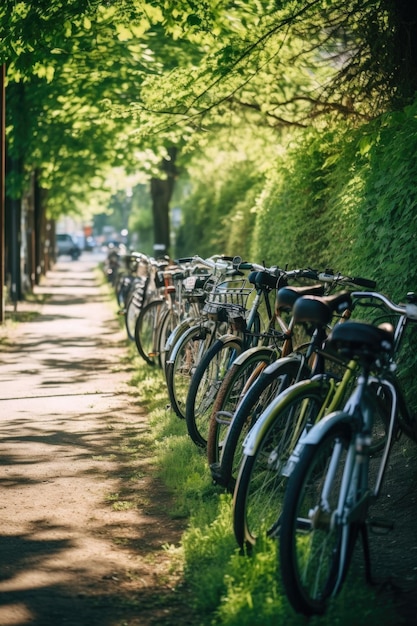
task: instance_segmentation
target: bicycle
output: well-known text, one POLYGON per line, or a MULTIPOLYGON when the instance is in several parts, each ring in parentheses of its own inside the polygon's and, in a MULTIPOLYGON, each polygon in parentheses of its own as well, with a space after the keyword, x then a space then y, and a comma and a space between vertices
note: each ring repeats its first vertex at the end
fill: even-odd
MULTIPOLYGON (((291 384, 325 371, 325 356, 319 352, 327 336, 329 317, 319 309, 303 311, 300 305, 293 316, 289 333, 294 334, 297 327, 303 325, 308 342, 299 340, 296 350, 284 342, 282 353, 278 359, 260 369, 251 385, 244 387, 241 392, 237 387, 237 398, 231 402, 231 408, 227 406, 228 394, 233 395, 233 388, 224 390, 224 402, 218 397, 211 417, 209 437, 207 449, 210 468, 213 479, 217 484, 224 486, 233 492, 243 451, 242 445, 246 436, 261 414, 269 405, 275 397, 291 384)), ((375 282, 368 279, 344 276, 327 270, 323 272, 316 272, 316 280, 321 280, 315 292, 311 291, 310 295, 329 293, 338 287, 345 287, 349 285, 375 287, 375 282)), ((279 290, 277 294, 277 309, 291 311, 299 297, 308 294, 308 291, 291 286, 279 290)), ((344 302, 348 303, 342 294, 340 302, 337 298, 327 301, 334 309, 344 302)))
POLYGON ((131 280, 128 292, 126 296, 124 306, 119 313, 124 314, 126 331, 129 339, 135 342, 135 328, 137 319, 140 312, 145 305, 156 297, 157 289, 154 279, 154 272, 153 268, 154 260, 146 255, 141 253, 134 253, 136 266, 134 275, 131 280))
POLYGON ((164 347, 168 336, 181 319, 184 313, 181 295, 181 285, 186 271, 177 264, 164 264, 158 263, 154 278, 157 292, 151 300, 140 309, 135 325, 135 342, 139 353, 148 365, 158 364, 160 368, 165 368, 165 352, 164 347))
POLYGON ((125 246, 119 243, 117 247, 113 245, 109 247, 108 253, 104 265, 104 269, 108 282, 114 287, 116 287, 117 279, 120 271, 121 261, 121 257, 125 255, 126 250, 125 246))
MULTIPOLYGON (((343 394, 351 372, 349 365, 336 358, 313 338, 307 353, 314 353, 317 362, 314 370, 306 368, 304 355, 294 355, 282 360, 274 372, 273 387, 283 378, 286 383, 281 391, 266 407, 260 415, 252 415, 256 422, 252 424, 241 449, 241 455, 235 451, 235 461, 225 457, 226 468, 237 473, 233 494, 233 529, 238 545, 250 548, 255 545, 260 535, 275 536, 277 516, 286 480, 280 473, 281 466, 287 459, 303 430, 326 410, 327 405, 335 395, 339 372, 330 374, 331 365, 335 372, 342 367, 345 372, 338 394, 343 394), (299 370, 298 382, 288 381, 288 368, 294 377, 299 370), (328 373, 312 375, 315 370, 328 373)), ((314 305, 304 316, 317 323, 322 337, 326 325, 330 323, 339 305, 343 310, 341 320, 350 314, 351 301, 349 294, 343 294, 308 301, 314 305)), ((304 308, 307 297, 298 299, 294 307, 294 318, 298 317, 297 308, 304 308)), ((230 433, 237 439, 241 441, 242 429, 240 433, 230 433)), ((253 397, 249 394, 249 401, 258 406, 253 397)))
POLYGON ((276 332, 274 328, 276 317, 272 312, 270 293, 275 290, 280 277, 284 276, 283 270, 275 267, 267 269, 253 264, 242 263, 240 258, 236 264, 239 269, 249 267, 252 271, 239 287, 228 288, 221 292, 214 292, 206 304, 216 316, 223 315, 232 332, 225 333, 216 340, 198 364, 191 379, 186 399, 185 418, 189 436, 198 447, 206 447, 209 422, 212 406, 221 383, 229 368, 237 355, 246 349, 258 345, 261 341, 277 347, 284 337, 282 331, 276 332), (260 312, 263 305, 265 307, 266 329, 261 328, 262 324, 260 312), (253 294, 252 304, 247 307, 248 299, 253 294))
POLYGON ((371 569, 368 539, 368 525, 386 529, 390 526, 383 520, 371 519, 369 510, 379 497, 393 444, 399 429, 417 443, 417 419, 410 413, 396 374, 396 356, 406 327, 410 321, 417 321, 417 296, 413 293, 407 294, 407 303, 398 305, 382 294, 368 293, 369 298, 380 300, 389 311, 399 316, 396 324, 386 323, 377 326, 366 322, 352 321, 336 327, 332 332, 329 342, 343 358, 354 360, 359 369, 354 388, 343 409, 331 413, 314 425, 299 441, 283 471, 288 477, 280 523, 279 543, 281 575, 288 599, 296 611, 308 615, 324 613, 329 600, 339 592, 346 578, 356 541, 360 535, 363 541, 366 579, 371 581, 371 569), (388 425, 382 454, 378 455, 372 453, 374 423, 384 406, 388 425))
MULTIPOLYGON (((245 401, 246 394, 250 393, 251 388, 271 363, 284 358, 294 353, 294 338, 296 334, 296 321, 291 315, 292 308, 296 300, 303 295, 324 295, 324 284, 315 284, 304 286, 289 286, 278 288, 275 306, 275 320, 279 323, 282 341, 280 345, 262 346, 247 349, 238 356, 229 369, 221 384, 214 403, 210 417, 207 441, 207 458, 214 481, 224 486, 229 485, 230 473, 220 466, 220 456, 223 456, 223 448, 228 437, 228 433, 238 406, 245 401), (290 316, 288 322, 284 315, 290 316)), ((300 377, 306 377, 310 371, 307 367, 307 360, 303 361, 293 359, 288 361, 288 367, 282 367, 280 373, 276 380, 275 391, 281 390, 300 377)), ((308 269, 306 270, 295 270, 286 273, 285 282, 292 279, 303 279, 318 280, 318 271, 308 269)), ((302 344, 298 338, 299 351, 309 344, 302 344)), ((228 455, 232 449, 229 443, 228 455)))
MULTIPOLYGON (((286 473, 281 470, 288 461, 289 456, 303 432, 328 413, 341 407, 358 375, 357 364, 353 361, 344 361, 325 344, 321 348, 316 346, 315 350, 325 373, 316 374, 294 384, 279 394, 263 412, 249 433, 244 443, 242 455, 233 495, 233 526, 236 539, 240 546, 253 547, 261 534, 272 537, 279 530, 279 515, 287 480, 286 473)), ((303 316, 307 320, 313 315, 319 318, 321 310, 325 317, 324 298, 306 296, 296 302, 294 316, 303 316)), ((383 406, 380 412, 381 419, 375 422, 373 451, 383 446, 386 431, 383 406)), ((360 301, 364 305, 369 292, 351 292, 352 304, 342 316, 341 323, 346 321, 360 301)))
POLYGON ((115 277, 115 287, 114 285, 117 303, 119 307, 119 314, 124 314, 127 302, 131 292, 139 278, 137 272, 138 267, 142 254, 135 252, 130 252, 123 255, 118 254, 118 261, 117 274, 115 277))
MULTIPOLYGON (((188 329, 196 324, 202 317, 202 311, 205 301, 207 293, 211 290, 213 283, 212 273, 206 263, 199 260, 199 257, 180 258, 178 262, 184 269, 184 278, 181 280, 179 297, 172 311, 173 318, 178 310, 176 324, 174 320, 164 320, 161 325, 167 325, 169 322, 170 331, 169 333, 161 329, 161 335, 160 348, 163 353, 163 357, 165 380, 169 391, 170 380, 167 375, 167 365, 171 358, 172 352, 177 344, 188 329)), ((172 408, 176 413, 175 398, 172 401, 172 408)))
POLYGON ((210 347, 217 337, 222 336, 227 329, 227 318, 221 310, 213 311, 208 302, 209 295, 217 293, 223 295, 232 287, 242 286, 245 274, 235 266, 232 258, 222 256, 204 260, 199 257, 194 257, 198 262, 211 270, 211 274, 202 287, 204 292, 202 297, 197 288, 196 298, 204 304, 197 319, 187 319, 174 330, 175 342, 168 340, 170 353, 166 361, 166 380, 171 409, 181 418, 185 418, 185 405, 191 379, 200 360, 210 347))
POLYGON ((137 336, 137 345, 141 347, 142 352, 153 361, 156 357, 160 367, 166 375, 166 363, 176 342, 185 331, 198 317, 201 313, 203 300, 197 293, 203 286, 207 288, 211 275, 206 268, 202 267, 196 260, 191 264, 186 260, 180 259, 174 266, 170 266, 158 273, 163 277, 163 286, 160 290, 162 302, 155 300, 151 302, 141 311, 135 332, 137 336), (147 343, 143 343, 145 335, 147 343))

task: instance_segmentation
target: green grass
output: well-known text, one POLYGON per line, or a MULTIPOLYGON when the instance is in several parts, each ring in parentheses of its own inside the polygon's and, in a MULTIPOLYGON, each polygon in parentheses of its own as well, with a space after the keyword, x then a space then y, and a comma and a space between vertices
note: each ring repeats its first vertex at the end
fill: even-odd
MULTIPOLYGON (((299 626, 308 624, 305 617, 295 614, 287 601, 280 584, 276 543, 266 540, 250 556, 241 554, 235 541, 232 528, 231 497, 212 484, 204 452, 193 444, 186 431, 186 424, 168 409, 164 377, 158 369, 143 365, 132 349, 131 356, 136 365, 132 383, 140 405, 150 414, 150 437, 154 450, 156 471, 173 495, 172 516, 187 519, 187 527, 182 537, 180 554, 182 559, 183 583, 194 608, 199 615, 199 626, 272 626, 281 623, 287 626, 299 626)), ((312 618, 308 622, 310 626, 386 626, 400 621, 389 601, 378 596, 366 586, 362 576, 345 585, 339 596, 331 603, 325 616, 312 618)))

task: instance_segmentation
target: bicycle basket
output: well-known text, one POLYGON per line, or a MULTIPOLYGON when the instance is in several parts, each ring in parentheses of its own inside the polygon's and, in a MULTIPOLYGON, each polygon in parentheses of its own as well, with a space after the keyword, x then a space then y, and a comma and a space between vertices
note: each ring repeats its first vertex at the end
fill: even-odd
POLYGON ((212 292, 208 294, 203 310, 211 320, 222 322, 228 321, 239 330, 244 330, 248 299, 250 295, 254 292, 254 287, 250 284, 246 278, 238 279, 234 278, 219 283, 215 286, 212 292))

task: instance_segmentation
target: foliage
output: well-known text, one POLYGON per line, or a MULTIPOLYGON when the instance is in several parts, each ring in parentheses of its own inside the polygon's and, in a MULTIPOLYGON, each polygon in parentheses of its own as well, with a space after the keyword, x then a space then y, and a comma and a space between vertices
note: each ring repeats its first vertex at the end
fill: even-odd
POLYGON ((141 184, 134 186, 132 204, 129 219, 129 232, 133 234, 133 240, 131 240, 131 246, 135 249, 140 249, 144 254, 153 255, 153 229, 152 214, 148 189, 147 185, 141 184))
MULTIPOLYGON (((139 12, 135 20, 131 21, 119 5, 118 9, 95 3, 72 2, 62 7, 60 2, 51 2, 49 8, 39 4, 7 3, 0 10, 0 28, 7 23, 7 33, 2 41, 9 55, 7 69, 7 132, 9 155, 23 167, 8 177, 7 190, 9 196, 18 196, 24 188, 26 178, 32 170, 38 170, 41 185, 48 190, 48 207, 52 216, 78 207, 85 209, 85 196, 104 186, 105 167, 123 165, 128 173, 139 169, 152 171, 152 167, 164 152, 163 141, 147 141, 148 159, 144 149, 140 149, 135 126, 125 112, 115 110, 138 97, 138 89, 147 74, 154 73, 161 63, 149 47, 145 33, 155 12, 149 9, 146 15, 139 12), (12 46, 6 47, 14 33, 16 38, 12 46), (86 16, 87 11, 94 10, 94 15, 86 16)), ((176 59, 179 48, 167 42, 168 50, 163 45, 163 33, 159 33, 157 49, 162 48, 168 59, 176 59)))
POLYGON ((184 256, 197 253, 203 256, 209 256, 215 252, 232 256, 239 255, 248 259, 250 250, 250 239, 255 217, 248 209, 253 202, 263 183, 263 175, 255 159, 246 158, 242 144, 242 151, 222 152, 216 150, 216 158, 211 164, 195 159, 194 163, 189 169, 191 175, 189 193, 182 204, 182 221, 177 238, 177 256, 184 256))
POLYGON ((364 264, 372 264, 376 277, 383 288, 389 287, 394 297, 404 297, 404 283, 410 287, 417 284, 417 272, 416 233, 412 226, 417 206, 417 194, 415 184, 417 173, 416 151, 417 147, 417 101, 403 111, 385 115, 369 127, 360 144, 359 148, 363 155, 364 184, 361 196, 357 200, 357 213, 358 219, 357 238, 354 248, 356 256, 364 264))
POLYGON ((406 48, 401 44, 414 36, 415 18, 410 1, 398 5, 390 0, 343 0, 326 0, 279 2, 260 0, 197 3, 187 0, 176 3, 139 0, 120 0, 116 3, 88 0, 20 2, 4 0, 0 8, 0 60, 7 63, 10 102, 8 124, 10 154, 24 167, 15 173, 9 195, 15 196, 22 187, 22 174, 36 168, 47 191, 52 214, 85 202, 86 194, 102 184, 102 166, 123 164, 130 171, 144 167, 136 154, 145 148, 161 154, 171 144, 183 149, 183 160, 221 128, 243 129, 265 127, 274 130, 276 139, 287 126, 306 127, 322 115, 349 116, 359 121, 387 109, 391 103, 409 97, 413 84, 413 46, 406 48), (24 94, 16 95, 13 85, 24 83, 24 94), (19 108, 12 106, 17 97, 19 108))
MULTIPOLYGON (((213 181, 212 172, 201 170, 198 185, 187 199, 187 205, 195 211, 187 220, 187 245, 202 245, 200 213, 206 220, 204 242, 216 243, 234 230, 234 216, 241 214, 250 218, 249 226, 239 231, 244 255, 270 265, 328 268, 346 274, 363 276, 377 281, 378 288, 397 301, 404 301, 407 292, 416 290, 417 272, 416 234, 413 219, 416 211, 417 145, 417 101, 402 111, 387 114, 366 125, 356 128, 344 123, 330 125, 326 128, 309 129, 292 136, 292 141, 285 152, 272 159, 263 185, 264 174, 256 160, 249 168, 254 179, 261 182, 250 187, 249 194, 240 195, 234 191, 235 205, 221 223, 215 191, 219 187, 234 190, 235 170, 221 168, 222 176, 213 181), (248 243, 247 232, 253 233, 248 243), (193 222, 198 225, 194 235, 193 222), (254 169, 258 165, 258 179, 254 169), (255 202, 252 193, 257 194, 255 202)), ((417 340, 411 330, 402 355, 403 363, 402 372, 412 409, 417 409, 417 404, 410 386, 413 371, 417 363, 417 340)), ((203 250, 209 254, 217 249, 211 245, 203 250)))

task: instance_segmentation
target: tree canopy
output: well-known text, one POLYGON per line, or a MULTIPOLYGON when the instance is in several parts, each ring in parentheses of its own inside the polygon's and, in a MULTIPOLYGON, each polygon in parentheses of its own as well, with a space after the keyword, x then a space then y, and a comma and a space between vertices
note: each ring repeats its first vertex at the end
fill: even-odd
MULTIPOLYGON (((23 162, 23 173, 36 169, 49 193, 49 208, 58 213, 103 185, 103 168, 122 165, 129 173, 139 169, 154 176, 160 162, 174 145, 181 159, 190 158, 196 148, 204 147, 223 127, 231 131, 235 137, 264 128, 274 144, 287 129, 302 128, 342 116, 358 124, 411 99, 417 87, 416 7, 411 0, 233 0, 180 1, 126 0, 54 0, 30 2, 4 0, 0 8, 0 60, 6 64, 8 85, 8 133, 9 155, 23 162)), ((23 178, 15 175, 16 194, 23 178)))

